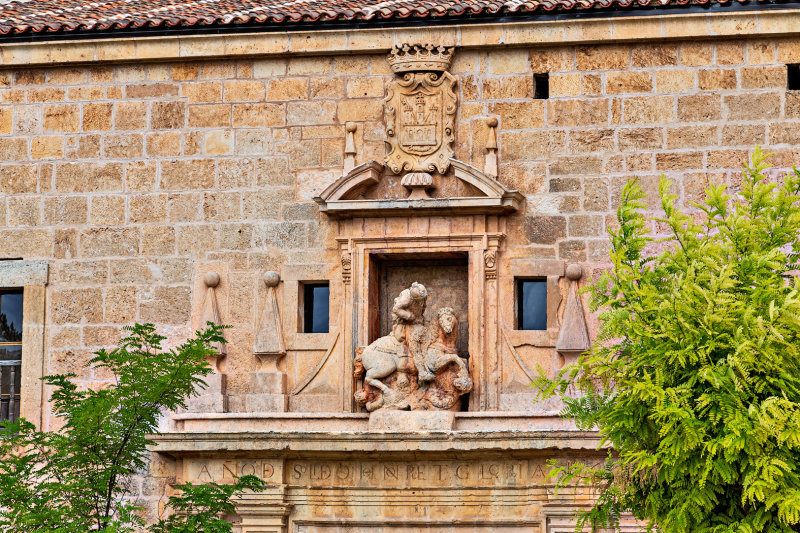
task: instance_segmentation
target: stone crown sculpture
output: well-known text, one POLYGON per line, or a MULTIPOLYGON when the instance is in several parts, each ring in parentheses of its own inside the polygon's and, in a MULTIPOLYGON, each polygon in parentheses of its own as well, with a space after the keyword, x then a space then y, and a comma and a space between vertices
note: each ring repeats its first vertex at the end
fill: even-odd
POLYGON ((394 73, 399 74, 407 72, 429 71, 436 72, 443 72, 449 69, 453 54, 454 48, 439 45, 425 44, 405 44, 392 47, 388 60, 390 68, 394 73))

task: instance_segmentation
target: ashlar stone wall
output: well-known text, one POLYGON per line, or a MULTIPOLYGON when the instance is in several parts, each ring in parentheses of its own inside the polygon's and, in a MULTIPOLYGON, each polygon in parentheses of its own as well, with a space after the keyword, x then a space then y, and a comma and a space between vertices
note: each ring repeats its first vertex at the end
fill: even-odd
MULTIPOLYGON (((391 77, 383 54, 171 63, 151 63, 0 70, 0 257, 49 260, 52 274, 48 288, 47 373, 76 372, 87 386, 109 378, 86 367, 91 351, 117 342, 123 323, 152 321, 175 340, 189 335, 202 292, 196 289, 200 271, 212 264, 224 269, 222 292, 223 321, 233 324, 227 367, 230 393, 245 393, 255 363, 252 353, 253 321, 264 293, 259 274, 286 264, 327 263, 335 279, 337 223, 320 214, 311 197, 342 174, 345 123, 356 122, 357 161, 381 160, 384 154, 382 108, 385 84, 391 77)), ((606 259, 606 233, 621 186, 634 175, 640 176, 653 206, 659 172, 667 173, 684 205, 699 198, 708 183, 738 183, 740 165, 755 142, 767 145, 779 167, 791 166, 799 142, 800 93, 786 90, 786 63, 800 62, 800 40, 740 40, 623 44, 555 48, 456 50, 452 71, 460 80, 455 157, 482 169, 489 117, 499 118, 500 182, 527 195, 525 212, 509 217, 499 270, 513 257, 557 258, 600 268, 606 259), (550 72, 550 99, 534 99, 534 73, 550 72)), ((286 358, 290 384, 317 359, 286 358)))

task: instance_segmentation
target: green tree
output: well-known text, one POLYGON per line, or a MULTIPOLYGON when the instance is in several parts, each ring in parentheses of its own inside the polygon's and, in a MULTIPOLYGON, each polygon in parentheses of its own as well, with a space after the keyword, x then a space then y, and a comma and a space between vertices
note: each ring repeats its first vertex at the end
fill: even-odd
POLYGON ((757 147, 737 193, 722 186, 709 187, 695 217, 678 210, 668 182, 662 177, 659 190, 664 217, 655 219, 670 229, 663 252, 650 256, 644 252, 651 241, 643 213, 645 195, 635 180, 625 186, 617 215, 620 229, 610 232, 612 268, 588 290, 593 311, 600 310, 601 332, 591 350, 552 381, 541 377, 536 383, 543 396, 561 395, 565 406, 563 414, 573 418, 580 429, 596 429, 611 451, 604 467, 592 469, 583 464, 551 469, 559 485, 579 481, 599 486, 598 504, 580 516, 580 525, 614 525, 622 512, 629 512, 663 533, 781 532, 800 531, 800 282, 797 277, 800 228, 800 173, 796 169, 774 184, 765 176, 767 156, 757 147))
MULTIPOLYGON (((0 532, 77 532, 96 531, 122 533, 144 525, 132 493, 131 481, 136 474, 146 471, 148 435, 157 432, 158 421, 163 412, 186 406, 186 401, 204 386, 203 378, 213 371, 206 358, 215 354, 211 343, 224 342, 220 327, 211 325, 175 349, 162 350, 161 345, 166 338, 157 334, 152 324, 125 327, 129 335, 114 349, 97 351, 90 363, 113 378, 106 387, 81 389, 72 381, 73 375, 53 375, 43 379, 53 390, 51 398, 54 413, 63 425, 58 431, 39 431, 25 419, 0 424, 0 532)), ((259 489, 262 483, 256 478, 243 477, 230 487, 211 486, 206 489, 184 484, 182 494, 170 499, 170 505, 178 514, 160 522, 150 530, 156 533, 163 531, 164 523, 177 525, 195 520, 193 531, 223 532, 231 529, 219 523, 219 512, 231 512, 230 496, 246 489, 259 489), (185 515, 193 510, 200 510, 200 520, 185 515)))

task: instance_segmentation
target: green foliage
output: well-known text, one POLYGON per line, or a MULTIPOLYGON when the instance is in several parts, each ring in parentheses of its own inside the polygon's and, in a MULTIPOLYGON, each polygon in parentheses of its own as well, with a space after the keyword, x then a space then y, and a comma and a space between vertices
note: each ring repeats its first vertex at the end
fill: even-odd
POLYGON ((222 515, 231 514, 235 511, 235 507, 231 501, 233 495, 240 494, 246 490, 258 491, 264 489, 264 482, 254 476, 243 476, 236 479, 236 484, 224 485, 213 483, 194 485, 189 483, 176 487, 183 492, 178 496, 171 496, 167 505, 174 511, 171 515, 149 529, 149 533, 227 533, 231 531, 231 524, 223 519, 222 515))
POLYGON ((596 506, 581 516, 581 524, 614 525, 621 512, 630 512, 664 533, 783 532, 800 531, 800 282, 797 278, 800 224, 800 173, 796 169, 774 184, 765 177, 767 155, 756 148, 737 195, 720 186, 710 186, 695 218, 678 210, 668 182, 662 178, 659 189, 664 218, 655 219, 671 232, 664 252, 648 257, 648 222, 642 213, 644 194, 635 180, 625 186, 618 212, 619 230, 611 232, 611 269, 589 290, 593 310, 600 310, 601 332, 593 348, 574 366, 563 370, 555 380, 539 379, 536 384, 544 396, 560 394, 565 406, 563 414, 573 418, 580 429, 597 429, 606 444, 612 447, 604 467, 593 469, 583 465, 551 470, 560 485, 577 480, 598 484, 601 494, 596 506))
MULTIPOLYGON (((108 533, 132 531, 143 524, 138 508, 131 498, 135 492, 130 485, 133 475, 146 470, 148 435, 156 432, 162 411, 186 407, 186 400, 205 386, 203 378, 213 371, 206 358, 215 354, 211 343, 224 342, 220 327, 212 325, 175 349, 162 351, 161 345, 166 338, 157 334, 152 324, 126 326, 128 334, 112 351, 99 350, 91 361, 97 374, 110 376, 107 386, 96 389, 81 389, 72 381, 73 375, 53 375, 43 379, 52 390, 53 412, 64 425, 57 432, 39 431, 24 419, 0 424, 0 532, 71 532, 102 531, 108 533)), ((209 518, 214 510, 225 511, 231 509, 223 497, 256 484, 242 478, 229 494, 229 488, 209 488, 186 486, 186 499, 176 498, 171 501, 174 508, 183 511, 199 509, 209 518)), ((215 525, 193 531, 230 531, 215 525)))

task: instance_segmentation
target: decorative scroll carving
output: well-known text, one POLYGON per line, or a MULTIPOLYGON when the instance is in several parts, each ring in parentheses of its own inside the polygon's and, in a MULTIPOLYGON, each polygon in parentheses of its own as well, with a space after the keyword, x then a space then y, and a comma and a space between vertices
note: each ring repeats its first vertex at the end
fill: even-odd
POLYGON ((483 258, 484 256, 485 276, 486 279, 496 279, 497 275, 496 267, 497 265, 497 251, 493 249, 489 249, 484 251, 483 258))
POLYGON ((570 286, 563 318, 556 347, 557 351, 564 356, 570 355, 577 356, 589 349, 590 344, 583 307, 577 291, 578 282, 583 274, 582 267, 577 264, 569 264, 566 270, 566 275, 570 286))
POLYGON ((352 258, 349 250, 344 250, 341 254, 342 278, 344 283, 349 283, 351 279, 352 258))
POLYGON ((427 288, 415 282, 395 299, 392 311, 392 330, 390 334, 380 338, 365 348, 359 349, 355 364, 355 378, 364 378, 364 388, 355 394, 355 400, 370 412, 380 409, 411 410, 458 410, 460 406, 460 396, 472 391, 473 383, 465 360, 459 357, 455 348, 458 332, 458 317, 450 307, 439 309, 434 322, 426 327, 423 317, 428 297, 427 288))
POLYGON ((456 79, 446 71, 452 58, 453 48, 429 45, 404 45, 393 48, 388 59, 391 69, 398 74, 403 74, 402 80, 396 79, 389 83, 384 104, 388 151, 385 160, 386 165, 396 174, 407 172, 446 172, 453 153, 456 108, 457 104, 456 79))

